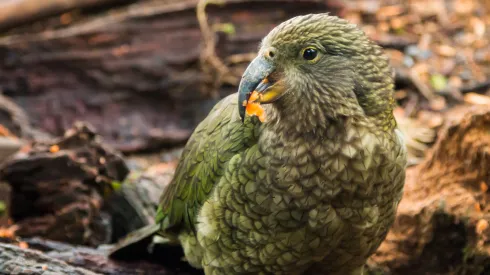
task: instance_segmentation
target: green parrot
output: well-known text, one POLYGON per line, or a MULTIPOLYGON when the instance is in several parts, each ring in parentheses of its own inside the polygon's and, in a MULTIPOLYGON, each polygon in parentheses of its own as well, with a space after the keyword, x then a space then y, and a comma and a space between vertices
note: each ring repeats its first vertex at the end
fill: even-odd
POLYGON ((258 55, 249 65, 241 80, 238 92, 221 100, 197 127, 186 145, 172 181, 162 196, 155 224, 146 228, 146 233, 162 235, 168 244, 180 245, 190 266, 204 270, 205 274, 362 274, 366 260, 381 244, 394 220, 403 190, 407 157, 404 141, 393 114, 395 104, 392 71, 382 49, 374 43, 356 26, 343 19, 325 14, 311 14, 292 18, 275 27, 262 41, 258 55), (254 101, 264 107, 266 119, 263 123, 255 116, 246 115, 245 108, 253 90, 261 95, 254 101))

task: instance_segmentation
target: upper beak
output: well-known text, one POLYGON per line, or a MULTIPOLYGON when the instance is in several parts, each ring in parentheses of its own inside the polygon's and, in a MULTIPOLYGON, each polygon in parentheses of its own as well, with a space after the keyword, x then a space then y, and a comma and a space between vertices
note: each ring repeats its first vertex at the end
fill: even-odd
MULTIPOLYGON (((244 120, 246 105, 253 91, 257 89, 257 88, 261 82, 266 83, 268 82, 265 80, 275 69, 274 64, 269 60, 265 58, 261 55, 259 55, 251 62, 245 71, 239 84, 238 101, 239 113, 243 123, 244 120)), ((260 92, 264 91, 269 85, 260 85, 263 86, 260 92)))

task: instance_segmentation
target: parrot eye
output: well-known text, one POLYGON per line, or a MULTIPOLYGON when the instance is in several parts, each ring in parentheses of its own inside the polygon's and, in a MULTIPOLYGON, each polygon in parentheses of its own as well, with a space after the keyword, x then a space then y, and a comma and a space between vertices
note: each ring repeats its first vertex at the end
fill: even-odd
POLYGON ((306 60, 311 63, 316 63, 314 62, 318 61, 320 54, 319 56, 319 51, 315 48, 311 47, 307 47, 301 51, 301 56, 302 56, 304 60, 306 60))

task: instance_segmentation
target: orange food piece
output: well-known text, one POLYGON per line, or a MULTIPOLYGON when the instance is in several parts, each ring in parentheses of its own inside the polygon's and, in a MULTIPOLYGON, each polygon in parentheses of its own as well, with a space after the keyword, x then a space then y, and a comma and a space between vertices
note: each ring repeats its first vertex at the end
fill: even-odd
POLYGON ((19 242, 18 246, 23 249, 25 249, 29 248, 29 245, 25 242, 19 242))
POLYGON ((246 105, 246 114, 250 116, 257 116, 261 122, 264 122, 266 118, 265 110, 263 108, 258 102, 253 101, 257 100, 260 96, 257 91, 253 91, 246 105))
POLYGON ((257 91, 253 91, 248 101, 249 101, 249 103, 256 101, 259 97, 259 95, 257 91))

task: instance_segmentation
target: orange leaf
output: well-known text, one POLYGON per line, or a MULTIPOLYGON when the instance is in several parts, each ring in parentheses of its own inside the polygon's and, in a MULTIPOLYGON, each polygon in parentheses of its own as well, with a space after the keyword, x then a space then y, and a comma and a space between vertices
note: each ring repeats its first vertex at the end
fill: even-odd
POLYGON ((52 145, 49 149, 49 150, 51 153, 55 153, 59 151, 60 149, 58 145, 52 145))

